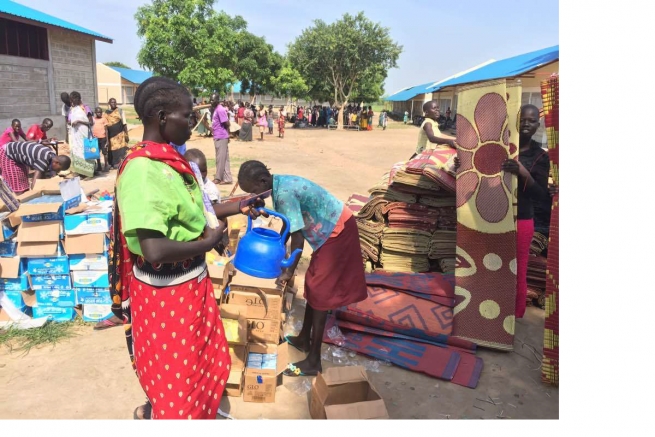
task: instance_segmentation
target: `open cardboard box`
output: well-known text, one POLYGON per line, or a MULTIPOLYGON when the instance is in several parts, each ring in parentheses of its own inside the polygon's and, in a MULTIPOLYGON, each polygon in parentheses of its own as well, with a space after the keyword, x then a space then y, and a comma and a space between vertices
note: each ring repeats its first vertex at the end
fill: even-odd
POLYGON ((225 389, 227 396, 232 397, 240 397, 243 390, 243 386, 244 372, 248 355, 248 345, 229 345, 229 352, 231 360, 231 366, 229 375, 225 389))
POLYGON ((246 368, 244 375, 244 391, 243 398, 244 402, 265 403, 271 403, 275 402, 275 397, 276 387, 282 384, 282 373, 288 365, 288 344, 284 343, 279 345, 271 344, 249 343, 248 348, 248 353, 273 354, 277 354, 276 369, 252 369, 246 368))
POLYGON ((371 384, 363 367, 359 366, 350 366, 346 367, 333 367, 317 375, 312 385, 310 407, 310 414, 313 419, 389 419, 388 413, 384 402, 379 394, 371 384))
MULTIPOLYGON (((24 222, 20 224, 16 240, 18 244, 17 250, 17 254, 22 257, 49 257, 57 255, 61 232, 61 222, 57 221, 38 221, 36 222, 24 222)), ((25 205, 28 206, 47 206, 51 204, 45 204, 43 205, 25 205)))
POLYGON ((220 312, 224 327, 227 340, 230 345, 243 345, 247 344, 247 320, 244 314, 246 310, 245 307, 237 305, 231 305, 225 304, 220 306, 220 312), (236 324, 236 329, 234 332, 230 327, 236 324))

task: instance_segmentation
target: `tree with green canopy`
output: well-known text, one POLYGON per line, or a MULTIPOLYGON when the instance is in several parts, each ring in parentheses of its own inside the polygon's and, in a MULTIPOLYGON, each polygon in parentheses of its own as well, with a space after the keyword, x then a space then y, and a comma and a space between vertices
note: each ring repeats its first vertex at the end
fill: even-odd
POLYGON ((116 67, 121 68, 130 69, 130 67, 123 63, 118 61, 112 61, 108 62, 104 62, 103 64, 110 67, 116 67))
MULTIPOLYGON (((362 11, 356 15, 344 14, 341 19, 331 24, 327 24, 321 20, 315 20, 313 27, 303 30, 302 34, 289 46, 288 57, 294 68, 311 81, 309 93, 311 98, 315 100, 324 101, 326 85, 330 95, 328 99, 342 109, 355 95, 366 97, 368 101, 376 101, 383 92, 382 85, 389 69, 397 67, 397 61, 403 48, 392 40, 389 29, 367 19, 362 11)), ((343 117, 339 117, 338 124, 342 127, 343 117)))
POLYGON ((224 12, 216 12, 213 8, 215 0, 153 0, 151 4, 138 7, 135 17, 137 24, 137 35, 144 41, 137 57, 139 64, 150 69, 153 73, 175 79, 195 92, 210 90, 226 93, 232 83, 239 78, 233 73, 237 62, 236 48, 240 33, 246 30, 247 23, 241 16, 232 17, 224 12))
POLYGON ((287 97, 287 105, 290 100, 296 100, 302 98, 306 98, 308 95, 309 88, 301 75, 297 70, 293 68, 288 60, 285 60, 277 75, 271 78, 272 94, 278 97, 287 97))
POLYGON ((272 79, 278 74, 283 62, 283 57, 278 53, 274 51, 273 46, 267 43, 265 38, 254 35, 246 30, 240 32, 236 39, 236 56, 237 60, 234 69, 234 73, 241 82, 241 93, 250 95, 252 104, 257 95, 273 93, 273 87, 272 79))

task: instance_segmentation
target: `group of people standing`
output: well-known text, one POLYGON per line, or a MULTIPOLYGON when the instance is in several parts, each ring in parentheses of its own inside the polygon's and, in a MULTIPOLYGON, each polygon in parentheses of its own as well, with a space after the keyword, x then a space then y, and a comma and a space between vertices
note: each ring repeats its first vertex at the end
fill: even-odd
POLYGON ((337 108, 333 108, 329 106, 321 106, 317 105, 312 108, 307 108, 299 106, 296 111, 297 116, 296 118, 298 122, 305 123, 314 127, 324 127, 336 125, 336 122, 339 112, 337 108))
POLYGON ((116 98, 109 99, 108 104, 109 108, 103 111, 99 106, 92 111, 89 106, 83 103, 81 94, 75 90, 69 94, 65 92, 60 96, 63 103, 62 112, 67 128, 67 139, 69 144, 72 163, 71 170, 74 174, 84 177, 92 177, 102 171, 108 171, 116 168, 125 156, 128 148, 129 140, 128 128, 125 116, 121 108, 117 106, 116 98), (85 139, 97 138, 104 161, 104 167, 101 166, 100 159, 85 159, 84 148, 85 139))

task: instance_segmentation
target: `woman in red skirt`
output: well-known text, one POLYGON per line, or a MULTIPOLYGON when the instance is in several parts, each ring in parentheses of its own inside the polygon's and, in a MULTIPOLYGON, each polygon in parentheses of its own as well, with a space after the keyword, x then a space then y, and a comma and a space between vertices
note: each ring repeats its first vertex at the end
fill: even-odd
MULTIPOLYGON (((225 229, 224 223, 213 229, 207 226, 202 189, 195 177, 190 165, 170 144, 185 144, 190 137, 189 119, 193 112, 191 97, 184 87, 167 78, 153 77, 142 83, 135 93, 134 106, 144 125, 143 141, 133 148, 120 165, 116 185, 116 198, 111 252, 112 306, 115 315, 124 319, 129 352, 140 383, 148 398, 148 402, 135 410, 134 418, 169 419, 214 419, 216 415, 231 366, 227 342, 205 262, 205 254, 218 244, 225 229)), ((214 212, 221 217, 238 213, 240 204, 214 207, 214 212)))
MULTIPOLYGON (((305 278, 304 296, 307 302, 302 330, 297 337, 286 337, 287 343, 308 354, 305 360, 289 365, 284 374, 288 376, 311 376, 321 371, 321 347, 328 311, 367 299, 367 290, 357 227, 355 219, 349 209, 339 200, 323 188, 300 176, 272 175, 264 164, 258 161, 247 161, 239 168, 238 185, 246 192, 258 194, 271 190, 275 210, 288 218, 290 225, 291 250, 302 249, 306 240, 312 248, 313 253, 305 278)), ((293 265, 282 273, 278 280, 282 283, 291 279, 300 258, 299 256, 293 265)))

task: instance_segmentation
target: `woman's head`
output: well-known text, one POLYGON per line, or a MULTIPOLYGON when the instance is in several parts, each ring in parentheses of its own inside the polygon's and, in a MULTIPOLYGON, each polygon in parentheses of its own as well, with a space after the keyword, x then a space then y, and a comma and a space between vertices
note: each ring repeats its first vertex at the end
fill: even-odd
POLYGON ((173 80, 162 76, 155 76, 146 80, 138 87, 134 96, 134 107, 144 126, 144 138, 156 139, 163 142, 179 145, 185 144, 191 135, 190 120, 193 110, 191 95, 185 87, 173 80))
POLYGON ((115 98, 110 98, 108 102, 109 106, 111 110, 115 110, 117 107, 117 102, 115 98))
POLYGON ((70 97, 68 93, 67 92, 63 92, 60 94, 60 98, 62 102, 68 106, 72 105, 71 104, 70 97))
POLYGON ((53 126, 53 121, 49 118, 45 118, 42 122, 41 126, 40 127, 41 129, 44 133, 50 130, 53 126))
POLYGON ((529 141, 533 137, 540 125, 539 118, 540 120, 539 110, 536 106, 531 104, 526 105, 522 106, 520 116, 520 127, 519 125, 520 140, 525 141, 529 141))
POLYGON ((12 128, 14 132, 18 133, 21 129, 21 124, 20 120, 16 119, 13 119, 11 125, 12 128))
POLYGON ((239 169, 238 178, 239 187, 245 192, 253 194, 260 194, 272 188, 272 176, 269 170, 261 161, 251 160, 243 163, 239 169))
POLYGON ((70 93, 70 101, 72 106, 76 106, 80 105, 82 101, 81 99, 81 95, 79 92, 75 91, 74 91, 70 93))
POLYGON ((440 114, 437 103, 437 102, 433 100, 426 102, 423 106, 423 111, 425 114, 426 118, 432 119, 433 120, 437 120, 440 114))

